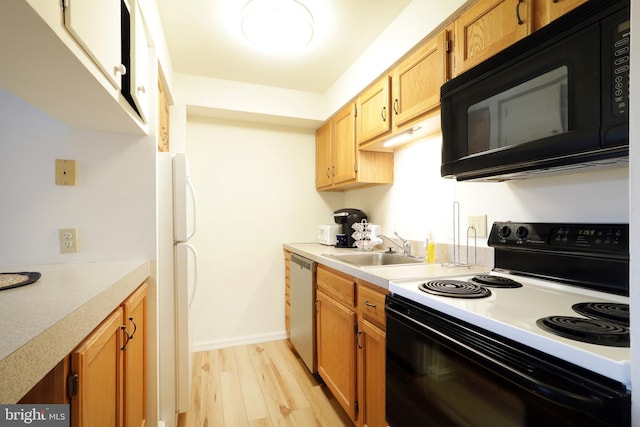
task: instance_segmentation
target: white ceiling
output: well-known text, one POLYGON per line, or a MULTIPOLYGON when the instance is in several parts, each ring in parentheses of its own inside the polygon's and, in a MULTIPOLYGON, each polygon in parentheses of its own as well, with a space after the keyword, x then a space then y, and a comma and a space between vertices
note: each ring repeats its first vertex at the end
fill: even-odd
POLYGON ((258 51, 243 38, 240 29, 240 12, 247 0, 157 0, 164 32, 175 72, 324 94, 333 84, 399 14, 412 0, 299 0, 313 13, 315 26, 314 39, 303 51, 285 56, 268 55, 258 51))

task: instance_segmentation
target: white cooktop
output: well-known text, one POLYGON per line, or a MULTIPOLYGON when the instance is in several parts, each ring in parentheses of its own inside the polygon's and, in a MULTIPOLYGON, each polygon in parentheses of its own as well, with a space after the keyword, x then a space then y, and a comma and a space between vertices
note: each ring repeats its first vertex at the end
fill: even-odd
MULTIPOLYGON (((571 309, 573 304, 583 302, 600 302, 629 303, 629 298, 555 283, 543 280, 494 272, 486 274, 508 277, 524 284, 519 288, 490 288, 491 293, 490 297, 471 299, 446 297, 429 294, 418 289, 419 284, 432 279, 403 281, 391 281, 388 288, 391 292, 506 337, 618 381, 630 388, 630 377, 631 353, 629 347, 623 348, 585 343, 561 337, 545 331, 537 326, 536 321, 541 318, 554 315, 582 317, 571 309)), ((449 276, 449 279, 466 281, 474 275, 449 276)))

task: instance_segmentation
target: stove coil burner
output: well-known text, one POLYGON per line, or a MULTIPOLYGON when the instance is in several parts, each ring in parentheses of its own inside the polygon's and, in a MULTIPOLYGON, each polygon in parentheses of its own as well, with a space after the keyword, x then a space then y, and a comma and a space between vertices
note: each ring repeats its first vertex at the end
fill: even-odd
POLYGON ((629 329, 619 324, 601 320, 575 317, 565 316, 550 316, 538 320, 536 322, 539 327, 551 333, 570 339, 592 344, 609 346, 614 347, 630 347, 630 336, 629 329))
POLYGON ((424 292, 435 295, 441 296, 461 298, 482 298, 490 296, 491 292, 490 290, 478 285, 464 281, 450 280, 434 280, 419 284, 419 289, 424 292))
POLYGON ((573 310, 579 314, 595 319, 600 319, 613 322, 618 323, 626 327, 630 325, 629 305, 627 304, 604 302, 586 302, 572 305, 573 310))
POLYGON ((476 284, 489 287, 500 288, 518 288, 523 286, 522 284, 512 279, 500 276, 486 275, 477 275, 470 279, 470 282, 476 284))

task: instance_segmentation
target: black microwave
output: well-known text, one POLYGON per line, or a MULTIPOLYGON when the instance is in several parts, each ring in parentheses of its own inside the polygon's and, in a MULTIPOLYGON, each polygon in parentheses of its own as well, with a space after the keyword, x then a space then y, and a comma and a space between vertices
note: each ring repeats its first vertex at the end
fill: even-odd
POLYGON ((630 25, 629 0, 591 0, 441 86, 442 156, 441 175, 459 180, 502 180, 526 177, 536 174, 593 166, 610 165, 628 162, 630 25))

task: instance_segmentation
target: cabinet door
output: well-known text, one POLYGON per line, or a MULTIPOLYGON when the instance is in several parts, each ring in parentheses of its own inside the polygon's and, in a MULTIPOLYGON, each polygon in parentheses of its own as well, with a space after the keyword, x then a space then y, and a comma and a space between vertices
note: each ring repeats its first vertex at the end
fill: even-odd
POLYGON ((118 427, 122 426, 122 355, 123 333, 121 329, 123 322, 123 309, 119 308, 106 318, 80 345, 71 355, 71 374, 78 374, 78 380, 77 393, 71 397, 71 415, 73 427, 118 427))
POLYGON ((147 285, 143 283, 124 303, 124 317, 127 334, 125 335, 124 354, 124 427, 141 427, 145 425, 146 417, 146 345, 147 339, 146 335, 147 303, 147 285))
POLYGON ((285 261, 284 259, 285 267, 285 326, 287 335, 290 335, 291 327, 291 307, 290 302, 291 298, 290 289, 291 291, 290 283, 291 271, 290 264, 291 252, 284 250, 285 261))
POLYGON ((390 97, 390 80, 389 76, 384 76, 361 94, 358 98, 357 105, 357 143, 361 144, 387 132, 391 130, 390 97))
POLYGON ((333 127, 332 137, 333 151, 333 165, 335 172, 333 179, 334 184, 337 184, 355 180, 357 176, 355 128, 355 115, 354 106, 350 104, 342 110, 332 119, 333 127))
POLYGON ((68 0, 63 2, 64 6, 64 25, 74 38, 100 68, 117 89, 121 89, 121 76, 126 70, 122 69, 121 60, 121 0, 109 0, 97 2, 93 0, 68 0))
POLYGON ((332 185, 332 157, 331 134, 332 121, 329 121, 321 127, 317 129, 316 134, 316 188, 324 188, 332 185))
POLYGON ((359 372, 358 379, 360 410, 358 425, 368 427, 387 427, 385 411, 386 388, 385 369, 386 335, 384 331, 366 320, 361 318, 359 323, 361 328, 358 339, 358 368, 359 372))
POLYGON ((526 36, 532 32, 532 0, 479 0, 459 17, 455 22, 455 73, 458 74, 474 66, 526 36))
POLYGON ((317 297, 316 315, 317 319, 317 352, 318 372, 337 400, 352 420, 356 420, 356 362, 355 339, 356 316, 354 310, 346 307, 319 291, 317 297))
POLYGON ((447 64, 446 39, 447 33, 444 31, 427 42, 411 55, 399 64, 394 70, 392 79, 393 83, 393 99, 394 127, 399 127, 411 120, 439 106, 440 100, 440 87, 445 83, 447 76, 447 64))
POLYGON ((534 31, 535 31, 587 1, 588 0, 535 0, 534 5, 534 31))
POLYGON ((141 117, 145 123, 148 119, 149 103, 149 97, 148 93, 150 89, 149 84, 149 49, 145 26, 140 8, 138 4, 137 0, 132 0, 131 11, 131 23, 132 27, 131 32, 132 37, 131 44, 132 49, 131 56, 131 96, 141 117))

